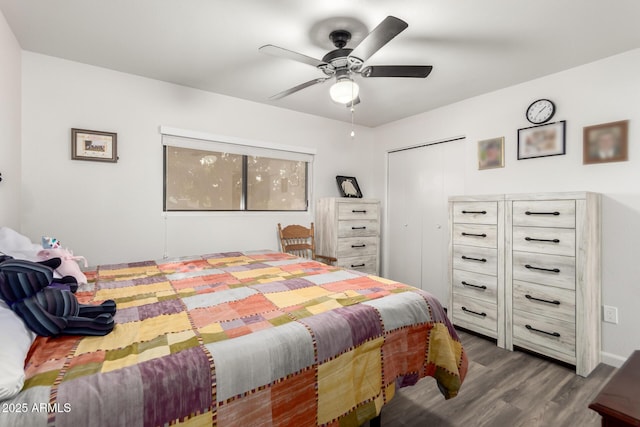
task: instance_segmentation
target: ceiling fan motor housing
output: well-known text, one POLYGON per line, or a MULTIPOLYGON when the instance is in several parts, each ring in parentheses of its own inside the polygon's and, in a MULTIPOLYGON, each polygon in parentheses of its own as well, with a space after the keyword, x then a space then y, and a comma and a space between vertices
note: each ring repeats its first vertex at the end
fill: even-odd
POLYGON ((351 33, 345 30, 335 30, 330 33, 329 37, 332 42, 337 49, 341 49, 345 47, 347 43, 351 40, 351 33))

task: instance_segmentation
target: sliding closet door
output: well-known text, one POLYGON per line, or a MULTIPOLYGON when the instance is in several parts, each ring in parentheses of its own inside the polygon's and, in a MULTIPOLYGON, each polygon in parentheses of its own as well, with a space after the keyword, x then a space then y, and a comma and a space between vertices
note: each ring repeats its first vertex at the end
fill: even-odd
POLYGON ((434 155, 427 157, 437 158, 437 163, 429 170, 422 170, 425 184, 422 195, 424 201, 422 214, 423 222, 422 245, 422 265, 421 288, 436 295, 444 304, 448 304, 449 295, 448 276, 448 196, 464 194, 464 140, 460 140, 436 145, 430 148, 425 146, 424 151, 429 154, 431 149, 435 149, 434 155))
POLYGON ((464 140, 460 140, 402 151, 389 154, 387 239, 388 277, 426 290, 434 294, 444 302, 448 301, 447 271, 448 235, 448 196, 464 193, 464 140))
POLYGON ((386 256, 388 260, 389 269, 386 276, 394 280, 417 287, 421 287, 421 239, 416 237, 422 235, 422 199, 416 196, 422 193, 421 175, 417 172, 423 168, 422 156, 413 149, 389 154, 388 169, 388 229, 386 233, 388 241, 386 256))

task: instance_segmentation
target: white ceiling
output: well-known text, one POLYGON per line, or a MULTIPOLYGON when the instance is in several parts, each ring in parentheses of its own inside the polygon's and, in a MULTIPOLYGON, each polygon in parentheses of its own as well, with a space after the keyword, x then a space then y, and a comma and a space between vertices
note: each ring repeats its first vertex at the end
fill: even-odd
POLYGON ((268 101, 269 96, 324 74, 310 66, 258 53, 260 45, 272 44, 319 58, 333 48, 328 38, 329 31, 345 26, 356 33, 348 47, 352 47, 389 14, 409 22, 409 27, 370 59, 368 65, 402 64, 435 66, 428 79, 360 78, 362 103, 356 107, 355 121, 361 125, 375 126, 474 96, 640 47, 640 0, 324 0, 320 1, 280 0, 0 0, 0 7, 23 49, 312 114, 347 121, 351 120, 349 110, 331 102, 328 95, 329 82, 309 88, 277 101, 268 101))

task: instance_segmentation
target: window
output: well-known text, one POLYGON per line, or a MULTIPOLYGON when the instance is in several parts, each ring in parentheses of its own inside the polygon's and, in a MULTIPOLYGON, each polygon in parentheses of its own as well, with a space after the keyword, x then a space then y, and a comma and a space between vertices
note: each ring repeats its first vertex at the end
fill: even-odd
POLYGON ((297 161, 276 159, 253 156, 247 158, 247 210, 276 210, 283 211, 287 210, 302 211, 307 210, 307 163, 303 161, 297 161))
POLYGON ((257 143, 263 146, 222 142, 163 135, 164 153, 164 211, 306 211, 308 206, 309 169, 313 156, 309 154, 280 149, 266 148, 264 143, 257 143))

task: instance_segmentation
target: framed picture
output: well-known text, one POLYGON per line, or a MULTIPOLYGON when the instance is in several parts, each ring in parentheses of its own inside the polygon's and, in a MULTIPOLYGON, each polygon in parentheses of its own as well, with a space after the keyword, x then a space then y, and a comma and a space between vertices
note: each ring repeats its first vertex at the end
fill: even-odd
POLYGON ((342 197, 362 198, 362 194, 355 177, 341 176, 336 176, 336 180, 342 197))
POLYGON ((566 153, 565 143, 566 121, 561 121, 548 124, 523 128, 518 130, 518 160, 561 155, 566 153))
POLYGON ((504 168, 504 137, 500 137, 479 141, 478 142, 478 169, 481 170, 497 168, 504 168))
POLYGON ((628 120, 620 121, 585 127, 583 131, 583 164, 593 164, 626 161, 628 160, 628 120))
POLYGON ((71 134, 71 151, 73 160, 85 160, 107 162, 117 162, 117 133, 77 129, 73 128, 71 134))

